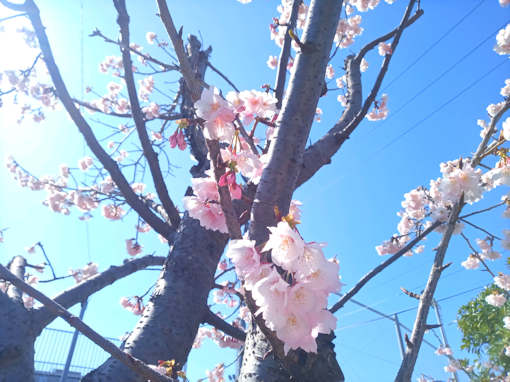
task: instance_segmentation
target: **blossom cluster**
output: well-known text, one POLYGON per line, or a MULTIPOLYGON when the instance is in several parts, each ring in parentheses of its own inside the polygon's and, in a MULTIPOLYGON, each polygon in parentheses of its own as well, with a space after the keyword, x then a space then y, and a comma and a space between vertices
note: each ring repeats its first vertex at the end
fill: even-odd
MULTIPOLYGON (((234 338, 227 335, 215 328, 200 327, 198 331, 195 339, 193 344, 193 348, 199 348, 205 338, 209 338, 214 342, 221 348, 227 348, 238 349, 242 346, 242 342, 234 338)), ((233 325, 238 327, 238 322, 234 321, 233 325)))
MULTIPOLYGON (((206 139, 211 140, 218 140, 223 146, 221 150, 221 160, 225 165, 226 171, 217 184, 212 171, 207 171, 204 178, 196 178, 192 179, 193 196, 184 196, 183 203, 190 216, 198 220, 203 227, 221 232, 228 233, 225 218, 219 200, 218 186, 227 186, 233 199, 239 199, 243 196, 241 186, 237 181, 237 173, 241 174, 245 181, 257 184, 267 161, 267 156, 253 151, 249 143, 241 136, 239 127, 236 122, 243 124, 243 128, 253 123, 253 132, 260 119, 267 122, 272 120, 276 114, 276 99, 267 93, 256 91, 229 92, 224 99, 216 88, 211 87, 202 91, 201 98, 195 103, 196 115, 203 120, 203 132, 206 139)), ((271 139, 272 131, 266 131, 266 141, 271 139)), ((251 139, 255 142, 259 142, 258 138, 252 134, 251 139)))
POLYGON ((283 341, 285 354, 291 349, 301 348, 309 352, 317 352, 316 338, 319 333, 328 333, 336 328, 336 318, 327 309, 327 300, 329 293, 338 292, 341 286, 338 275, 339 267, 335 260, 325 258, 323 251, 324 244, 312 242, 305 243, 295 228, 291 227, 287 221, 281 221, 274 227, 269 227, 270 233, 269 239, 261 252, 271 251, 271 262, 264 259, 252 240, 243 239, 231 241, 226 254, 235 265, 236 272, 243 282, 244 289, 250 292, 259 309, 255 314, 261 314, 268 328, 276 332, 277 337, 283 341))
POLYGON ((74 270, 72 269, 69 270, 69 274, 75 279, 76 283, 79 283, 86 280, 90 278, 98 273, 98 266, 95 262, 91 262, 86 265, 83 268, 74 270))
POLYGON ((120 305, 125 309, 131 312, 136 315, 141 315, 143 312, 145 308, 143 301, 143 299, 137 296, 133 296, 132 298, 122 297, 121 297, 120 301, 120 305))

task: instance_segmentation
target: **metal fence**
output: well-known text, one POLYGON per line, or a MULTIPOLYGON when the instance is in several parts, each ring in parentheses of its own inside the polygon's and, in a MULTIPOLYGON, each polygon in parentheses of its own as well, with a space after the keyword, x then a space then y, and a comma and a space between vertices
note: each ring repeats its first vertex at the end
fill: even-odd
MULTIPOLYGON (((36 382, 56 382, 60 380, 60 376, 65 366, 66 359, 68 354, 72 338, 74 332, 60 329, 46 328, 42 332, 35 343, 35 360, 36 382)), ((79 334, 75 350, 73 356, 67 381, 79 381, 80 377, 101 364, 109 357, 109 354, 95 344, 83 335, 79 334)), ((118 338, 106 338, 118 346, 121 344, 118 338)))

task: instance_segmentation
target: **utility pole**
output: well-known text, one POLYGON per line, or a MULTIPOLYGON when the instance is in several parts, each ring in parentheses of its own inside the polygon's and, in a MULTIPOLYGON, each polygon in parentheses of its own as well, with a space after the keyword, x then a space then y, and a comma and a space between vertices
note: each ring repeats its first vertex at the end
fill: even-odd
POLYGON ((401 355, 401 358, 404 359, 405 354, 405 350, 402 338, 402 334, 401 332, 400 325, 397 313, 395 313, 394 316, 394 325, 395 323, 397 337, 400 351, 401 355))
MULTIPOLYGON (((443 345, 443 346, 448 347, 450 347, 449 346, 441 317, 439 307, 436 300, 434 299, 433 298, 432 305, 433 305, 437 321, 437 322, 440 326, 439 327, 442 339, 443 345)), ((457 382, 459 381, 457 372, 453 372, 452 375, 454 381, 457 382)))
MULTIPOLYGON (((60 379, 59 382, 66 382, 74 352, 79 332, 76 328, 73 334, 73 335, 69 351, 67 357, 66 361, 65 366, 60 379)), ((85 301, 81 303, 81 308, 79 316, 80 320, 83 320, 84 314, 87 307, 87 300, 85 300, 85 301)))

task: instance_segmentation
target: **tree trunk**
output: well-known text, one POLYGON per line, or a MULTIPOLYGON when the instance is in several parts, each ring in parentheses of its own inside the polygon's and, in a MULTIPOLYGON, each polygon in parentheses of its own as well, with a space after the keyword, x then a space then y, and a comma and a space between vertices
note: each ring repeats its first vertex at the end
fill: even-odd
MULTIPOLYGON (((34 350, 35 336, 32 329, 32 320, 29 311, 24 307, 22 297, 22 292, 10 284, 6 293, 0 292, 0 382, 25 381, 29 382, 34 380, 34 350)), ((8 269, 18 277, 24 279, 26 260, 20 256, 16 256, 9 264, 8 269)))
MULTIPOLYGON (((0 326, 0 382, 26 381, 27 382, 33 381, 34 375, 34 349, 35 337, 31 330, 31 321, 29 313, 20 302, 9 301, 4 304, 0 301, 0 321, 3 323, 0 326)), ((4 299, 1 295, 0 299, 4 299)))
MULTIPOLYGON (((157 364, 157 360, 169 360, 174 359, 181 364, 185 363, 200 324, 203 318, 209 292, 213 285, 216 268, 227 240, 226 235, 202 228, 197 220, 192 219, 186 215, 182 220, 181 228, 163 270, 154 292, 141 318, 129 336, 124 347, 124 351, 150 364, 157 364)), ((139 376, 115 359, 110 358, 97 369, 85 376, 84 381, 143 381, 143 378, 139 376)))

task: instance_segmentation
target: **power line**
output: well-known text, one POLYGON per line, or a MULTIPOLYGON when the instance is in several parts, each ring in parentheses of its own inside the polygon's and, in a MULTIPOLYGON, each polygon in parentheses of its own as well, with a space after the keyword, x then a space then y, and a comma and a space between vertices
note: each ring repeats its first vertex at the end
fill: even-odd
POLYGON ((440 111, 445 107, 458 98, 463 94, 469 90, 480 81, 505 63, 509 63, 507 59, 505 59, 499 63, 467 86, 454 96, 428 114, 396 137, 391 141, 379 149, 374 152, 375 155, 385 150, 399 140, 409 133, 431 117, 440 111))
POLYGON ((412 62, 392 80, 388 83, 382 91, 384 92, 387 89, 407 72, 432 50, 445 38, 454 30, 466 19, 478 8, 485 2, 485 0, 481 0, 458 21, 449 29, 437 40, 433 43, 420 55, 412 62))
POLYGON ((438 82, 445 76, 449 73, 463 61, 466 59, 477 50, 490 39, 502 28, 506 25, 506 23, 501 26, 497 28, 494 32, 492 32, 479 43, 471 49, 453 64, 416 93, 395 111, 390 114, 388 118, 377 126, 380 127, 393 117, 399 114, 399 112, 403 109, 427 90, 438 82))

